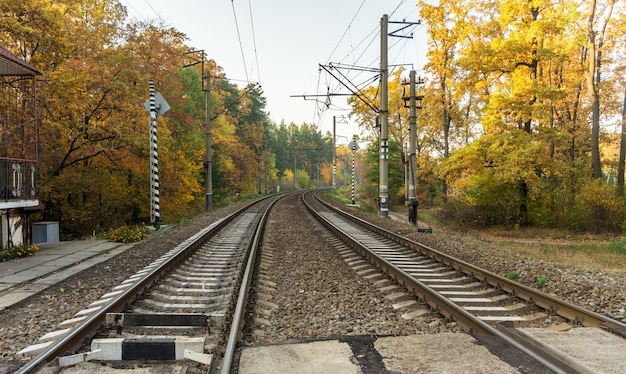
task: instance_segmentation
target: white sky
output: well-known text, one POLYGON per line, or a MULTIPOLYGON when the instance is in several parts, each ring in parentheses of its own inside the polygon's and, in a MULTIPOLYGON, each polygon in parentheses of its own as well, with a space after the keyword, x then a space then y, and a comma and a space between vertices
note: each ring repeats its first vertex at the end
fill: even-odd
MULTIPOLYGON (((120 0, 131 17, 139 19, 161 19, 167 24, 186 34, 190 41, 186 43, 195 49, 202 49, 223 68, 228 79, 242 88, 247 81, 260 82, 266 98, 270 118, 278 124, 283 120, 287 123, 313 123, 324 133, 332 130, 333 116, 348 116, 349 107, 344 96, 331 97, 330 110, 324 105, 325 97, 318 97, 322 104, 316 104, 315 98, 308 99, 289 97, 295 95, 326 94, 328 86, 331 92, 345 94, 350 92, 323 70, 319 72, 319 64, 338 63, 378 69, 380 61, 380 19, 387 13, 390 21, 416 22, 420 19, 416 0, 179 0, 120 0), (239 41, 235 16, 237 20, 241 45, 239 41)), ((389 65, 400 64, 413 64, 405 68, 418 70, 418 76, 425 62, 426 39, 424 25, 410 27, 405 34, 413 32, 414 39, 389 37, 389 65)), ((346 124, 337 124, 337 144, 347 144, 347 139, 360 132, 351 120, 346 124)), ((369 81, 376 73, 340 69, 357 86, 369 81)), ((389 32, 396 30, 402 25, 389 24, 389 32)))

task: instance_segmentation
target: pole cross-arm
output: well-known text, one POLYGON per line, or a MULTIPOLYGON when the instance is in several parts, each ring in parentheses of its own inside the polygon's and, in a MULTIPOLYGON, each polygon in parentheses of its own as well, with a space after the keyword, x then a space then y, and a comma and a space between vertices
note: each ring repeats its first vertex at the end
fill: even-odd
MULTIPOLYGON (((327 66, 320 64, 319 66, 327 72, 354 95, 358 98, 364 103, 371 109, 378 113, 380 112, 380 109, 373 104, 366 96, 361 93, 356 89, 348 85, 342 80, 335 75, 327 66)), ((331 65, 330 68, 334 68, 331 65)))

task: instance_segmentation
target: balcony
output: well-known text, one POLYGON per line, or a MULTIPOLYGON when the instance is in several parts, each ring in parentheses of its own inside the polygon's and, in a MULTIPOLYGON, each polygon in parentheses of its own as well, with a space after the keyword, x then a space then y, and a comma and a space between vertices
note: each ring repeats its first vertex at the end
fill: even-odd
POLYGON ((37 81, 36 77, 42 73, 4 48, 0 46, 0 210, 38 206, 37 191, 38 129, 36 89, 37 81))
POLYGON ((13 208, 34 206, 38 205, 37 192, 37 163, 32 161, 12 160, 0 159, 0 209, 9 209, 13 208))

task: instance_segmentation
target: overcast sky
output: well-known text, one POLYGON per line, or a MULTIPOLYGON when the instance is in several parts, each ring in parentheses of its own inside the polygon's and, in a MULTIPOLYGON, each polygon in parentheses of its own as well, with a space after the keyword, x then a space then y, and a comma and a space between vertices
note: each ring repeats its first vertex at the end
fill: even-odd
MULTIPOLYGON (((314 123, 324 133, 332 130, 332 117, 348 116, 349 109, 344 96, 331 97, 329 104, 324 97, 317 98, 322 103, 290 96, 325 94, 330 86, 330 92, 342 94, 349 93, 337 80, 321 69, 318 64, 341 63, 347 67, 352 65, 378 69, 380 61, 380 21, 384 13, 388 15, 390 21, 418 22, 419 14, 415 0, 180 0, 119 0, 126 6, 131 17, 139 19, 160 19, 187 35, 189 45, 195 49, 202 49, 223 68, 228 79, 242 88, 248 81, 260 83, 267 101, 267 111, 274 122, 314 123)), ((413 33, 413 39, 389 37, 389 64, 412 64, 406 68, 421 71, 425 62, 426 39, 424 26, 418 25, 405 29, 404 34, 413 33)), ((360 71, 345 68, 340 70, 355 84, 360 85, 374 79, 376 72, 360 71)), ((359 133, 353 123, 337 125, 338 144, 346 143, 346 138, 359 133)), ((389 24, 389 33, 400 28, 400 24, 389 24)))

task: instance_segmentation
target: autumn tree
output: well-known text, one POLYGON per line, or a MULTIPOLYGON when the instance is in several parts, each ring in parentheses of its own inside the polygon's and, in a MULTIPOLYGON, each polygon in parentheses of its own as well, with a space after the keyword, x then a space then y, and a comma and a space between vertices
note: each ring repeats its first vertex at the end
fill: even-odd
MULTIPOLYGON (((162 218, 167 221, 199 211, 203 205, 204 163, 205 96, 201 71, 183 68, 183 57, 191 48, 185 44, 185 35, 156 21, 138 22, 129 21, 124 7, 114 0, 70 0, 53 2, 45 0, 9 1, 0 3, 4 16, 0 21, 0 42, 41 70, 44 75, 40 92, 40 199, 46 206, 45 219, 60 220, 63 237, 71 238, 121 224, 147 222, 149 206, 149 169, 148 115, 143 105, 148 100, 148 82, 152 79, 172 109, 157 121, 162 218)), ((242 102, 244 92, 231 83, 213 60, 206 65, 215 79, 212 83, 211 108, 213 114, 214 168, 218 205, 253 183, 242 179, 240 170, 252 170, 257 163, 241 158, 242 165, 236 164, 249 139, 262 138, 266 121, 263 93, 259 91, 242 102), (260 125, 260 137, 256 129, 244 130, 251 125, 260 125), (238 134, 239 116, 243 124, 238 134), (228 110, 240 112, 230 116, 228 110)))
MULTIPOLYGON (((587 126, 587 116, 591 111, 585 100, 584 70, 586 54, 584 29, 579 26, 583 16, 575 3, 565 0, 554 2, 537 1, 521 2, 503 0, 496 2, 477 1, 467 4, 463 21, 467 26, 458 33, 455 67, 455 71, 462 79, 460 86, 471 84, 462 100, 474 102, 479 111, 474 111, 483 129, 483 135, 472 144, 452 152, 453 158, 441 164, 442 175, 452 183, 455 196, 477 214, 479 206, 485 208, 480 215, 482 220, 488 212, 500 214, 508 211, 506 217, 496 215, 482 221, 493 223, 528 223, 558 225, 578 214, 578 207, 587 203, 581 200, 581 193, 587 184, 587 178, 595 135, 592 127, 587 126), (498 195, 506 196, 517 208, 490 205, 496 202, 481 198, 498 195), (464 162, 475 158, 475 163, 464 162)), ((436 27, 448 29, 454 27, 454 8, 449 9, 447 21, 436 27)), ((441 63, 435 63, 435 68, 442 68, 441 63)))

